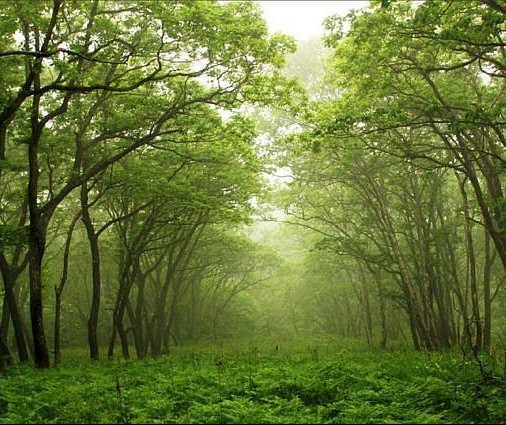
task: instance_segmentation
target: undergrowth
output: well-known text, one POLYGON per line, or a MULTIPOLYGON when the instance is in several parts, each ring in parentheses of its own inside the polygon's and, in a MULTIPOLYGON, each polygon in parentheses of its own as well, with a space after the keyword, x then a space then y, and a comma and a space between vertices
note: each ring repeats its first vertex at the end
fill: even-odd
POLYGON ((0 423, 300 423, 504 423, 506 419, 506 382, 493 362, 489 362, 492 379, 485 380, 474 362, 457 353, 423 353, 412 351, 375 351, 359 346, 327 341, 293 346, 253 345, 221 347, 190 347, 173 349, 169 356, 159 359, 91 362, 77 355, 68 358, 57 368, 41 371, 25 365, 12 366, 0 380, 0 423))

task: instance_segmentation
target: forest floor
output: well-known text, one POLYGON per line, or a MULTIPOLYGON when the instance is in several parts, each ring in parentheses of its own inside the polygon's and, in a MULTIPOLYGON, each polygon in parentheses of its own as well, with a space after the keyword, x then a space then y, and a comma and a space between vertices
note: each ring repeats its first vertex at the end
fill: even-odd
POLYGON ((0 423, 232 423, 236 424, 291 423, 502 423, 506 423, 506 381, 503 370, 489 357, 482 359, 482 366, 491 377, 485 380, 477 361, 466 357, 460 352, 424 353, 407 350, 374 350, 352 342, 325 341, 287 345, 249 343, 244 345, 175 347, 168 357, 157 359, 89 362, 85 352, 64 353, 65 361, 58 367, 42 371, 26 365, 12 366, 0 380, 0 423))

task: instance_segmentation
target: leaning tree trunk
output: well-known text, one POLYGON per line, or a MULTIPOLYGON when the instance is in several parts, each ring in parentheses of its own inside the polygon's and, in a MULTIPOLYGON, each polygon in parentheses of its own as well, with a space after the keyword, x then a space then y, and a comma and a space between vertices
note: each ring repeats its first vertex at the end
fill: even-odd
POLYGON ((124 328, 123 321, 124 315, 126 308, 126 303, 128 299, 128 295, 124 295, 124 290, 120 290, 121 294, 118 294, 118 298, 116 304, 113 314, 113 327, 111 335, 109 345, 108 356, 111 360, 114 355, 114 350, 116 341, 116 337, 119 336, 122 350, 123 357, 126 359, 130 359, 127 334, 124 328))
POLYGON ((9 314, 12 321, 18 351, 18 355, 20 362, 25 362, 29 360, 29 353, 21 315, 14 290, 15 281, 12 277, 12 271, 5 261, 5 257, 1 253, 0 258, 0 263, 4 285, 4 313, 6 317, 2 317, 2 333, 7 334, 6 324, 8 324, 9 314))
POLYGON ((125 359, 130 359, 129 350, 129 346, 127 333, 124 327, 123 321, 130 293, 132 282, 132 276, 129 276, 129 270, 132 263, 131 261, 126 261, 123 265, 121 272, 118 292, 113 313, 113 328, 109 344, 108 357, 112 358, 114 354, 114 349, 116 340, 116 336, 119 336, 123 355, 125 359))
MULTIPOLYGON (((9 319, 12 319, 13 327, 17 346, 18 355, 20 362, 25 362, 29 360, 29 353, 24 325, 17 297, 15 292, 15 288, 18 277, 23 272, 26 267, 26 258, 19 263, 22 251, 22 246, 18 245, 15 249, 9 265, 4 252, 0 252, 0 271, 4 284, 4 301, 1 326, 3 334, 7 337, 8 331, 9 319)), ((18 224, 19 228, 23 227, 26 221, 26 210, 27 205, 23 205, 18 224)))

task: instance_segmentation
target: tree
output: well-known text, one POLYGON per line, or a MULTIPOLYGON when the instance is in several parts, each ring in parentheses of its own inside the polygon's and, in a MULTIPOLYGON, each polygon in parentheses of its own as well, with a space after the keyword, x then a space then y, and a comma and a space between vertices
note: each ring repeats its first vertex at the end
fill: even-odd
MULTIPOLYGON (((298 140, 303 147, 314 151, 332 152, 336 149, 362 150, 373 159, 384 153, 398 167, 427 175, 437 175, 436 169, 455 171, 458 180, 466 179, 472 189, 473 198, 481 212, 480 222, 485 226, 505 267, 503 193, 504 107, 501 94, 504 89, 502 28, 504 16, 496 2, 467 2, 465 7, 459 2, 426 2, 419 4, 408 2, 372 3, 370 10, 351 14, 345 19, 334 17, 327 21, 327 45, 335 50, 331 76, 336 88, 337 98, 314 104, 310 116, 312 129, 298 140), (348 20, 349 31, 342 25, 348 20)), ((393 180, 387 172, 388 179, 370 180, 363 189, 375 203, 377 221, 388 244, 408 305, 415 345, 421 344, 435 349, 440 343, 438 335, 453 333, 438 327, 451 322, 446 319, 449 301, 437 279, 441 270, 454 271, 454 259, 448 259, 442 248, 450 240, 433 225, 447 227, 438 200, 429 211, 428 219, 420 206, 430 198, 415 195, 421 182, 409 175, 405 202, 416 199, 409 212, 394 211, 388 188, 393 180), (399 212, 412 219, 415 225, 405 229, 398 226, 399 212), (414 249, 409 257, 402 242, 407 229, 411 235, 406 248, 414 249), (432 312, 432 297, 438 304, 432 312)), ((469 221, 465 218, 468 270, 471 301, 478 293, 476 263, 474 256, 475 243, 469 221)), ((469 319, 480 323, 479 302, 475 297, 469 319)), ((461 305, 467 305, 466 297, 456 285, 452 290, 461 305)), ((376 175, 359 163, 354 170, 364 176, 376 175)), ((481 328, 474 328, 477 351, 481 349, 481 328)), ((452 281, 459 282, 459 276, 452 271, 452 281)), ((466 212, 466 199, 461 200, 466 212)), ((366 160, 367 167, 375 166, 366 160)), ((490 267, 488 260, 484 270, 490 267)))
POLYGON ((46 245, 48 225, 58 205, 74 190, 142 146, 172 143, 171 136, 185 133, 185 128, 173 124, 174 117, 198 114, 199 105, 210 105, 214 108, 233 108, 246 101, 270 102, 289 88, 278 73, 269 71, 282 64, 284 54, 292 49, 293 42, 279 35, 269 37, 257 6, 251 3, 179 2, 109 2, 71 3, 55 0, 38 4, 38 13, 32 13, 32 3, 23 1, 9 4, 3 9, 0 60, 2 69, 10 69, 0 116, 0 152, 4 160, 9 145, 17 135, 28 147, 25 160, 28 172, 27 192, 29 217, 29 249, 30 305, 35 361, 37 367, 49 367, 49 359, 43 322, 41 267, 46 245), (50 153, 56 147, 60 155, 50 153))

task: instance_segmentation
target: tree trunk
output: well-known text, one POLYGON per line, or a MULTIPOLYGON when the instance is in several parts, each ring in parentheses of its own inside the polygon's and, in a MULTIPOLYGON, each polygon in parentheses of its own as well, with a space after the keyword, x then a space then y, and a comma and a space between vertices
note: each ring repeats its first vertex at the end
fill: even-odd
POLYGON ((108 354, 108 358, 111 359, 114 357, 114 351, 117 337, 119 333, 120 321, 122 321, 122 316, 119 311, 122 309, 124 294, 128 285, 127 281, 128 277, 128 270, 130 266, 131 262, 129 258, 127 258, 122 254, 118 272, 119 278, 119 286, 114 307, 112 319, 112 327, 111 336, 109 341, 108 354))
POLYGON ((490 236, 485 228, 484 236, 485 240, 485 252, 483 284, 484 315, 483 338, 483 349, 490 353, 491 343, 492 310, 491 307, 492 300, 491 295, 491 271, 494 259, 494 255, 491 255, 490 236))
POLYGON ((0 329, 0 373, 4 370, 6 365, 9 365, 13 363, 12 355, 9 349, 6 339, 6 335, 3 334, 0 329))
POLYGON ((387 309, 387 300, 385 292, 383 283, 381 280, 381 276, 379 270, 373 270, 370 265, 366 264, 370 271, 374 277, 378 291, 378 296, 380 315, 381 326, 380 345, 380 349, 385 349, 387 345, 388 332, 387 309))
MULTIPOLYGON (((31 125, 31 136, 28 146, 28 184, 27 193, 29 216, 29 246, 28 250, 29 276, 30 312, 35 364, 37 368, 50 368, 49 352, 46 339, 43 321, 42 265, 46 244, 47 225, 49 216, 43 216, 39 207, 39 160, 38 156, 39 144, 43 126, 39 120, 41 95, 33 96, 30 121, 31 125)), ((40 75, 35 71, 34 76, 34 89, 40 89, 40 75)), ((42 59, 36 59, 32 67, 42 67, 42 59)))
POLYGON ((120 285, 113 314, 113 329, 109 346, 109 358, 113 356, 116 335, 119 336, 123 355, 125 359, 130 359, 127 334, 123 322, 125 312, 130 292, 132 276, 128 276, 129 262, 124 264, 123 270, 121 272, 120 285))
POLYGON ((12 267, 8 265, 5 257, 2 252, 0 255, 0 268, 2 277, 4 284, 4 308, 2 316, 2 332, 7 338, 7 330, 9 314, 11 318, 17 345, 18 355, 20 362, 24 362, 29 361, 29 353, 21 314, 14 289, 16 279, 13 275, 12 267))
POLYGON ((173 326, 176 320, 177 320, 178 312, 177 310, 179 302, 179 282, 173 282, 173 295, 168 320, 164 332, 163 336, 163 340, 164 352, 168 353, 169 349, 171 336, 174 337, 174 341, 177 345, 177 340, 173 332, 173 326))
POLYGON ((30 315, 31 319, 33 340, 35 365, 39 368, 50 368, 50 361, 43 321, 43 308, 42 285, 42 260, 45 247, 38 234, 38 231, 30 231, 30 238, 29 267, 30 289, 30 315))
POLYGON ((10 321, 10 313, 8 303, 6 297, 4 296, 2 304, 2 313, 0 321, 0 335, 3 335, 6 341, 7 341, 8 337, 10 321))
POLYGON ((474 244, 471 225, 470 221, 469 210, 467 195, 465 188, 465 179, 459 181, 460 189, 462 195, 465 226, 465 237, 467 256, 468 275, 470 284, 470 292, 472 313, 473 315, 474 341, 472 349, 475 355, 482 351, 483 347, 483 336, 478 297, 477 277, 476 266, 476 261, 474 249, 474 244))
POLYGON ((129 350, 129 346, 127 333, 124 327, 123 322, 124 315, 126 306, 121 300, 113 314, 113 327, 111 336, 109 344, 108 354, 108 358, 112 359, 114 355, 114 351, 116 340, 116 336, 119 336, 122 350, 123 357, 126 359, 130 359, 129 350))
POLYGON ((129 346, 127 334, 123 324, 123 320, 126 307, 126 303, 128 298, 121 295, 119 295, 113 315, 113 327, 109 345, 108 356, 110 359, 113 358, 116 339, 116 336, 119 336, 122 350, 123 357, 126 359, 130 359, 129 350, 129 346))
POLYGON ((92 272, 92 297, 90 311, 87 325, 88 329, 88 338, 89 352, 91 360, 99 360, 98 324, 101 294, 101 282, 100 259, 100 254, 98 242, 98 236, 96 232, 89 212, 88 197, 88 189, 85 182, 81 187, 81 202, 82 220, 86 229, 91 254, 92 272))
POLYGON ((372 316, 371 312, 367 279, 361 263, 357 261, 356 263, 357 273, 358 274, 356 283, 353 278, 353 272, 349 270, 348 274, 358 300, 360 307, 364 330, 367 344, 372 345, 372 316))
POLYGON ((61 324, 60 326, 61 318, 61 291, 58 291, 58 288, 55 288, 55 306, 54 329, 54 364, 57 365, 61 362, 61 351, 60 334, 61 324))
POLYGON ((61 346, 60 342, 61 316, 61 303, 62 295, 68 276, 68 268, 70 251, 70 247, 72 236, 76 223, 80 216, 80 213, 75 215, 70 224, 67 234, 63 258, 63 263, 62 274, 59 285, 55 287, 55 307, 54 330, 54 360, 55 364, 59 364, 61 360, 61 346))
POLYGON ((111 360, 114 358, 114 352, 116 340, 117 331, 114 322, 114 317, 113 319, 113 328, 111 334, 110 341, 109 339, 108 354, 108 359, 111 360))
POLYGON ((118 334, 120 339, 123 357, 128 360, 129 358, 130 360, 128 335, 124 327, 123 320, 126 307, 126 304, 121 307, 121 308, 117 318, 117 326, 118 334))
POLYGON ((7 310, 10 314, 12 321, 16 342, 18 353, 18 355, 20 362, 27 362, 30 358, 25 334, 20 310, 19 309, 15 294, 12 288, 12 283, 8 283, 4 279, 5 287, 5 298, 7 305, 7 310))
POLYGON ((407 308, 410 328, 414 349, 418 351, 421 350, 421 343, 414 317, 410 314, 410 310, 408 306, 407 308))
POLYGON ((135 312, 132 312, 132 324, 134 331, 134 337, 136 349, 137 354, 138 358, 145 358, 147 353, 146 350, 147 346, 146 341, 146 337, 144 333, 144 321, 145 299, 144 294, 146 277, 143 273, 139 273, 139 276, 137 280, 137 289, 138 287, 135 312))
POLYGON ((18 351, 18 355, 20 362, 27 362, 30 358, 27 344, 26 340, 26 336, 24 331, 22 318, 14 292, 12 287, 5 291, 5 296, 8 302, 10 312, 18 351))

